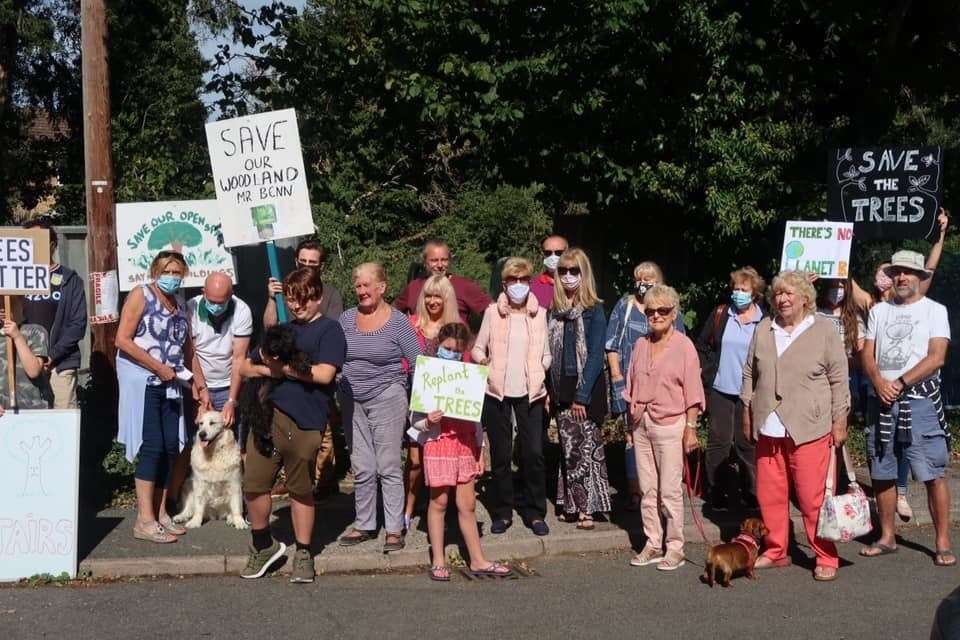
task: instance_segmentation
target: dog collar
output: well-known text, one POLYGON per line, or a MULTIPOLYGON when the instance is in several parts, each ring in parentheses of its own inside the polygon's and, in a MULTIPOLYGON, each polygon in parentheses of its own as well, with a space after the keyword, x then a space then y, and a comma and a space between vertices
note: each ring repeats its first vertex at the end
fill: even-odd
POLYGON ((732 542, 740 544, 746 547, 748 550, 753 549, 759 552, 759 542, 751 535, 745 533, 741 533, 732 540, 732 542))

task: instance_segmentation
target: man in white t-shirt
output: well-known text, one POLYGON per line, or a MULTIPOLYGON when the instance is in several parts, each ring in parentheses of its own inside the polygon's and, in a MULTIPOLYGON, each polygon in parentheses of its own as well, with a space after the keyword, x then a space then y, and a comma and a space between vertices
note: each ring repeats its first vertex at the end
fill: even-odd
MULTIPOLYGON (((229 277, 220 271, 207 277, 202 294, 187 301, 187 310, 195 354, 203 371, 207 389, 197 389, 201 397, 201 409, 205 405, 222 412, 225 426, 232 426, 236 421, 236 402, 241 383, 240 366, 246 357, 253 329, 252 315, 249 307, 245 302, 233 295, 233 286, 229 277)), ((237 434, 242 447, 241 434, 237 434)))
POLYGON ((870 310, 863 351, 864 369, 875 390, 868 412, 867 429, 867 445, 871 475, 881 526, 881 534, 877 542, 860 550, 861 556, 872 557, 896 552, 895 528, 897 464, 905 458, 917 480, 925 483, 936 533, 935 565, 946 566, 956 565, 956 557, 950 549, 949 530, 949 491, 943 477, 949 454, 946 427, 940 390, 940 370, 944 363, 950 339, 947 309, 920 293, 920 283, 932 274, 925 266, 923 254, 905 250, 895 253, 885 272, 894 282, 895 296, 891 301, 878 303, 870 310))

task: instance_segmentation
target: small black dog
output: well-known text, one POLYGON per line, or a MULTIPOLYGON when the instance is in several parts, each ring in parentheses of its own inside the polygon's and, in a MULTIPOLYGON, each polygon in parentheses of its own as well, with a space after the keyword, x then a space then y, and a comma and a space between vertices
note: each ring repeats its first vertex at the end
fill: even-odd
MULTIPOLYGON (((281 380, 274 378, 259 377, 247 379, 244 383, 238 400, 240 415, 253 437, 254 445, 262 455, 269 457, 273 454, 274 447, 271 435, 273 404, 269 399, 270 393, 281 380)), ((259 350, 259 361, 264 362, 270 359, 275 359, 300 374, 308 374, 312 364, 307 355, 297 348, 293 330, 286 326, 280 325, 269 328, 265 331, 259 350)))

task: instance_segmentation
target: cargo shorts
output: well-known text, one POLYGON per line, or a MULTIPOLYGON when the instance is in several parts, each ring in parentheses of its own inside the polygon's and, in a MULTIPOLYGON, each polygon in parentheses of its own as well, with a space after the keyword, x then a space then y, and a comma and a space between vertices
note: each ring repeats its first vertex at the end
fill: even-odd
POLYGON ((315 460, 323 441, 324 430, 303 430, 287 415, 275 408, 272 416, 271 429, 274 450, 271 456, 264 456, 255 446, 253 433, 248 433, 244 468, 243 489, 245 493, 258 494, 270 493, 282 465, 285 472, 286 480, 285 484, 291 495, 299 497, 312 496, 315 473, 315 460))

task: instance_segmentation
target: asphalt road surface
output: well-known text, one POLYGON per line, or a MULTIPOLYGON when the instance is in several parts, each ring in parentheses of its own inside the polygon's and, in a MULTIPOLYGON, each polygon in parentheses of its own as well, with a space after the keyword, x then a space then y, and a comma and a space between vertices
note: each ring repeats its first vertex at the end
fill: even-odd
POLYGON ((731 589, 709 588, 699 581, 704 548, 688 544, 689 563, 674 574, 627 566, 628 552, 532 560, 535 576, 494 583, 470 582, 456 573, 451 583, 431 583, 425 573, 320 577, 313 585, 290 585, 281 577, 249 581, 233 578, 175 578, 77 586, 0 589, 0 639, 57 637, 62 638, 285 638, 467 639, 494 638, 711 638, 834 638, 879 640, 928 638, 933 614, 940 600, 960 584, 960 568, 935 568, 928 551, 933 542, 930 529, 910 530, 897 555, 872 560, 856 557, 857 544, 843 545, 840 553, 852 562, 841 567, 839 581, 815 584, 808 568, 800 565, 762 573, 756 582, 738 578, 731 589))

